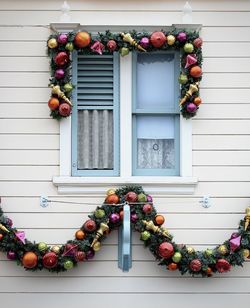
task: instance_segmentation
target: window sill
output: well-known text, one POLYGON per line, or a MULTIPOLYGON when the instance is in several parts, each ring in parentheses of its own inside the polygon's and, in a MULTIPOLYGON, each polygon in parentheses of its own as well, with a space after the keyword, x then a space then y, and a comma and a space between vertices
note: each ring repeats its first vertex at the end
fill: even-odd
POLYGON ((78 177, 58 176, 54 176, 53 179, 53 184, 58 187, 58 194, 74 194, 95 195, 99 195, 103 196, 108 189, 113 187, 125 185, 134 184, 142 185, 145 190, 149 193, 158 195, 163 196, 184 194, 185 195, 190 195, 194 193, 196 186, 198 182, 196 178, 192 177, 133 177, 129 178, 109 177, 104 177, 100 178, 94 177, 78 177))

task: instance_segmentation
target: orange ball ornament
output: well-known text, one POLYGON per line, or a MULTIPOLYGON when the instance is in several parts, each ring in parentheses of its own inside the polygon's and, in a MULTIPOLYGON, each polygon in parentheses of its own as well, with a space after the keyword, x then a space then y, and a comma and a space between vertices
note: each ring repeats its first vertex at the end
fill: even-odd
POLYGON ((105 200, 106 203, 111 204, 118 204, 119 202, 119 197, 115 194, 110 194, 112 195, 108 195, 105 200))
POLYGON ((156 215, 154 221, 155 219, 155 223, 158 225, 162 225, 165 221, 165 218, 161 215, 156 215))
POLYGON ((36 267, 38 262, 38 256, 33 252, 26 252, 23 257, 22 262, 23 266, 26 268, 30 269, 36 267))
POLYGON ((120 218, 122 221, 124 217, 124 211, 121 211, 119 212, 120 218))
POLYGON ((200 97, 196 97, 193 102, 194 102, 195 105, 199 106, 202 102, 202 101, 200 97))
POLYGON ((206 274, 210 276, 212 275, 212 270, 209 266, 206 270, 206 274))
POLYGON ((202 70, 199 66, 195 65, 197 66, 193 66, 190 70, 190 75, 195 78, 197 78, 201 77, 202 73, 202 70))
POLYGON ((58 99, 54 97, 53 97, 48 101, 48 105, 51 110, 55 110, 59 108, 60 103, 58 99))
POLYGON ((177 269, 178 267, 179 266, 175 263, 171 263, 167 266, 168 270, 173 271, 177 269))
POLYGON ((81 230, 76 231, 75 236, 76 239, 79 240, 83 240, 85 237, 85 232, 84 231, 80 229, 81 230))
POLYGON ((82 32, 78 32, 75 37, 74 39, 74 43, 78 48, 82 48, 86 47, 90 44, 91 40, 91 37, 89 33, 84 31, 82 32))

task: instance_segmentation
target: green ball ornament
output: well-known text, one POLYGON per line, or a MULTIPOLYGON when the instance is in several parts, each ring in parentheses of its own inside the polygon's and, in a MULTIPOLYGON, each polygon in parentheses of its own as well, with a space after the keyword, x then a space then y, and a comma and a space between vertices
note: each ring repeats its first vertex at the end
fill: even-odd
POLYGON ((213 250, 211 249, 206 249, 204 253, 206 257, 209 257, 213 255, 213 250))
POLYGON ((65 93, 66 92, 71 92, 73 89, 73 85, 70 83, 66 83, 64 86, 65 93))
POLYGON ((40 242, 38 245, 38 249, 40 252, 44 252, 48 249, 48 245, 44 242, 40 242))
POLYGON ((181 253, 180 252, 176 252, 173 256, 172 259, 175 263, 179 263, 181 261, 182 257, 181 253))
POLYGON ((186 53, 192 53, 194 51, 194 47, 193 44, 189 43, 186 43, 183 48, 186 53))
POLYGON ((65 47, 65 49, 71 52, 74 50, 74 47, 73 43, 69 42, 68 42, 65 47))
POLYGON ((179 77, 179 79, 178 79, 180 84, 186 84, 188 80, 188 79, 187 75, 183 74, 182 73, 179 77))
POLYGON ((66 260, 68 261, 65 261, 63 265, 66 270, 69 270, 73 268, 74 264, 71 260, 66 260))
POLYGON ((141 193, 140 194, 139 193, 137 197, 139 202, 147 202, 147 196, 145 194, 141 193))
POLYGON ((122 57, 123 57, 129 54, 129 48, 123 47, 120 49, 120 53, 122 57))
POLYGON ((151 235, 149 231, 145 231, 141 233, 141 240, 145 241, 149 239, 151 235))
POLYGON ((94 213, 95 217, 98 218, 103 218, 105 215, 105 211, 101 209, 97 209, 94 213))

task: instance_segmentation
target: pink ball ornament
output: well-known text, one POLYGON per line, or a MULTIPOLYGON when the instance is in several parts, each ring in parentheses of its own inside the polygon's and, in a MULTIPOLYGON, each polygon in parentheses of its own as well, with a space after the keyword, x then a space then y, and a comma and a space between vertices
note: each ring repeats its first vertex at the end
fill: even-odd
POLYGON ((191 102, 191 103, 188 104, 186 108, 189 113, 195 113, 197 109, 197 106, 195 104, 191 102))
POLYGON ((116 41, 112 40, 109 40, 107 44, 107 48, 108 48, 110 52, 114 52, 117 48, 117 44, 116 41))
POLYGON ((145 214, 150 214, 152 212, 152 208, 151 204, 148 203, 143 205, 143 209, 142 209, 145 214))
POLYGON ((160 244, 158 250, 159 255, 163 258, 168 258, 172 257, 174 253, 174 249, 172 244, 168 242, 164 242, 160 244))
POLYGON ((177 40, 180 42, 185 42, 187 38, 187 36, 185 32, 180 32, 177 36, 177 40))
POLYGON ((202 266, 202 264, 200 260, 198 259, 194 259, 190 262, 189 266, 192 271, 197 272, 201 270, 202 266))
POLYGON ((62 69, 57 69, 55 72, 55 78, 58 80, 64 78, 65 74, 65 71, 62 69))
POLYGON ((147 202, 153 202, 153 197, 151 195, 147 195, 147 202))
POLYGON ((131 222, 135 223, 138 219, 138 215, 136 213, 132 213, 134 214, 131 214, 131 222))
POLYGON ((193 45, 197 48, 200 48, 202 46, 203 42, 202 38, 199 37, 197 38, 193 41, 193 45))
POLYGON ((68 40, 68 38, 67 34, 63 33, 59 35, 57 39, 58 43, 61 44, 66 44, 68 40))
POLYGON ((118 223, 120 220, 120 215, 117 213, 112 213, 110 216, 110 222, 114 224, 118 223))
POLYGON ((159 48, 163 46, 166 40, 166 37, 164 33, 162 32, 153 32, 150 38, 150 41, 152 45, 156 48, 159 48))
POLYGON ((148 37, 144 37, 140 40, 139 45, 140 45, 145 49, 147 49, 149 47, 150 41, 148 37))

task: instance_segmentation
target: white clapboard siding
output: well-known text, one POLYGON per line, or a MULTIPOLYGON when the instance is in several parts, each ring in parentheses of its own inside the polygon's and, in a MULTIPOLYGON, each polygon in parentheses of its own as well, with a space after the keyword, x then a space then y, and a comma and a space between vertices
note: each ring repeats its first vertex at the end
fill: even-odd
MULTIPOLYGON (((168 197, 154 196, 155 207, 166 219, 165 225, 174 236, 176 243, 190 245, 197 249, 211 248, 229 238, 232 232, 236 231, 239 220, 243 217, 245 208, 250 205, 250 53, 250 2, 242 0, 236 1, 226 1, 192 0, 193 22, 204 24, 201 33, 203 40, 203 79, 200 92, 203 102, 197 116, 193 121, 193 175, 199 179, 194 195, 184 196, 173 195, 168 197), (211 196, 211 208, 204 209, 200 202, 205 195, 211 196)), ((84 195, 59 195, 52 183, 52 177, 59 174, 59 123, 49 117, 47 103, 50 96, 49 81, 49 62, 46 56, 46 41, 50 31, 48 25, 59 20, 62 0, 35 1, 31 0, 0 0, 0 193, 3 210, 14 220, 16 226, 25 231, 29 240, 44 241, 50 244, 61 244, 74 237, 75 232, 87 218, 88 214, 104 201, 104 197, 84 195), (47 208, 40 208, 40 195, 45 195, 54 200, 82 202, 82 205, 51 202, 47 208)), ((46 272, 33 273, 24 271, 0 253, 0 283, 1 303, 13 308, 18 305, 44 307, 43 295, 50 306, 66 308, 74 300, 74 306, 91 306, 96 307, 108 303, 109 307, 126 308, 130 305, 147 308, 153 306, 162 307, 169 303, 176 308, 187 307, 209 307, 213 305, 232 308, 249 302, 250 261, 242 268, 235 268, 228 274, 216 275, 211 279, 182 277, 178 272, 169 272, 158 266, 149 250, 144 248, 138 233, 133 233, 133 266, 130 272, 123 274, 117 266, 117 231, 113 231, 103 243, 102 248, 93 261, 80 264, 76 269, 59 275, 46 272)), ((87 25, 146 25, 167 25, 181 22, 182 10, 185 1, 145 1, 141 0, 131 1, 90 1, 70 0, 72 20, 87 25)))

